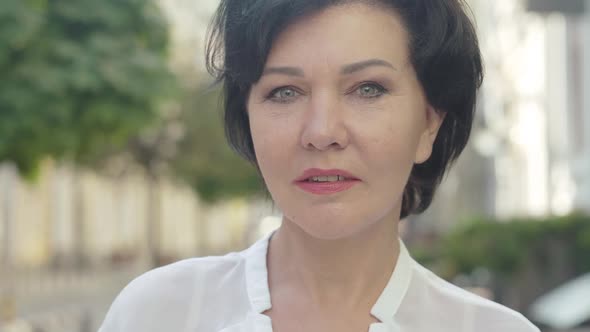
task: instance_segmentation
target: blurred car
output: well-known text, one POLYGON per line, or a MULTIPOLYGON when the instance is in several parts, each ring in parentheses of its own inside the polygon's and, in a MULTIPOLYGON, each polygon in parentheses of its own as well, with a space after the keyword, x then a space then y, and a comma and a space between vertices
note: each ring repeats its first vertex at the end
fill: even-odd
POLYGON ((529 317, 536 323, 542 327, 547 327, 542 331, 561 332, 590 332, 590 272, 572 280, 552 290, 538 298, 531 306, 529 312, 529 317))

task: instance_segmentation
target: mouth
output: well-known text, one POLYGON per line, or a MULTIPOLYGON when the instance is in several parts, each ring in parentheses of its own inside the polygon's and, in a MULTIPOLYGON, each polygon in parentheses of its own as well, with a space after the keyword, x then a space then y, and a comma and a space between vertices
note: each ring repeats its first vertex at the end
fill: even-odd
POLYGON ((334 182, 352 180, 351 178, 346 178, 345 176, 339 175, 331 175, 329 176, 313 176, 305 179, 301 182, 321 182, 319 183, 328 182, 334 182))
POLYGON ((302 175, 295 179, 295 182, 328 182, 347 181, 354 180, 358 181, 361 180, 349 172, 345 170, 337 169, 327 169, 311 168, 305 170, 302 175))
POLYGON ((297 186, 306 192, 318 195, 326 195, 333 194, 351 189, 355 185, 361 181, 360 179, 346 171, 335 169, 328 170, 318 169, 306 169, 303 174, 294 181, 297 186))

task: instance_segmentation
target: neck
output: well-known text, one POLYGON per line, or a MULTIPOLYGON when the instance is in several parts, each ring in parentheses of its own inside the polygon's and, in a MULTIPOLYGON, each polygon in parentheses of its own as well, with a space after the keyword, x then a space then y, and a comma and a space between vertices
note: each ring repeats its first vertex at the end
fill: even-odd
POLYGON ((268 260, 271 291, 286 288, 294 290, 318 306, 329 304, 352 308, 362 304, 372 306, 379 296, 387 283, 395 266, 399 251, 397 220, 385 220, 378 222, 360 233, 347 238, 335 240, 326 240, 314 238, 290 221, 285 220, 271 240, 268 260))

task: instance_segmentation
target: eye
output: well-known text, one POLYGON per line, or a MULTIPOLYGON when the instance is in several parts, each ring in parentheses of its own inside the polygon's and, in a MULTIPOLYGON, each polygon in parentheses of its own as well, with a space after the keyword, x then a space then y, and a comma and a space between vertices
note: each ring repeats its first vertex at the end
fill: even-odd
POLYGON ((388 91, 385 88, 379 84, 375 83, 363 83, 358 87, 356 92, 363 98, 375 98, 379 97, 388 91))
POLYGON ((299 94, 293 87, 285 86, 287 87, 282 87, 272 90, 267 97, 267 99, 277 102, 282 103, 287 103, 294 100, 299 94))

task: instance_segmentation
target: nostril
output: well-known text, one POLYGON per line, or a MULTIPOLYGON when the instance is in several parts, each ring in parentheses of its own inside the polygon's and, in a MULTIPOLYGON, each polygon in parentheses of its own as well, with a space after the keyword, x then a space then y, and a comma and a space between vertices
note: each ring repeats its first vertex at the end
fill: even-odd
POLYGON ((325 137, 321 138, 317 138, 309 141, 304 144, 303 144, 306 149, 313 150, 317 150, 322 151, 332 149, 341 149, 345 146, 338 140, 335 140, 331 138, 325 137))
POLYGON ((326 118, 315 118, 314 121, 309 120, 305 122, 300 137, 301 145, 307 149, 321 150, 334 149, 341 149, 348 144, 348 138, 349 134, 348 129, 343 119, 334 119, 331 121, 326 118))
POLYGON ((336 147, 341 147, 339 143, 335 142, 334 142, 330 144, 331 146, 336 147))

